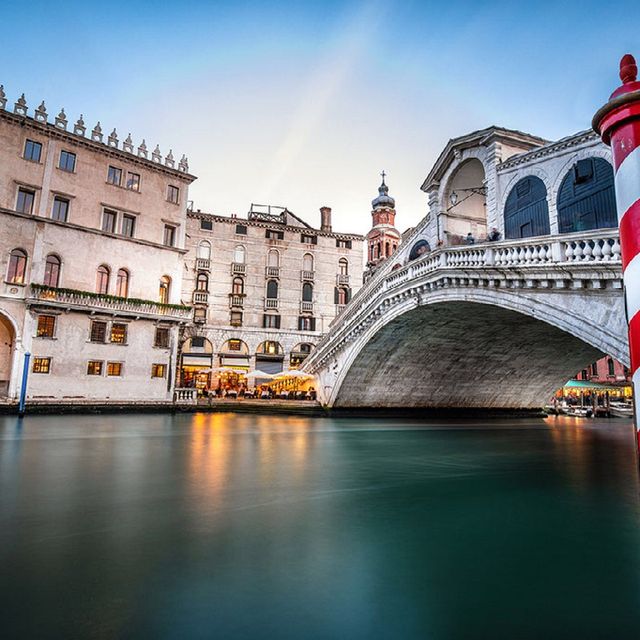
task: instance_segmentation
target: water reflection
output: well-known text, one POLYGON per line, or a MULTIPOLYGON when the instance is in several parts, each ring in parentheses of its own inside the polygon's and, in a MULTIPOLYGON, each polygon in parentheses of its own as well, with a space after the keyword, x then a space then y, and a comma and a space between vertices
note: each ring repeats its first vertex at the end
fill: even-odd
POLYGON ((342 420, 214 414, 27 418, 19 430, 13 418, 0 418, 0 596, 4 605, 3 637, 278 638, 635 638, 640 628, 640 580, 638 478, 632 428, 621 421, 597 422, 554 417, 544 421, 488 421, 342 420))

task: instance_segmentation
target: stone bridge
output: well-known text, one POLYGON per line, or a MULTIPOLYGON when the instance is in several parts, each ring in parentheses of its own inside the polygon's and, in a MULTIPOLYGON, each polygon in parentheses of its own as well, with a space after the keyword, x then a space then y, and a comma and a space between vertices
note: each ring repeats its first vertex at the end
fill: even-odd
POLYGON ((316 377, 319 397, 324 405, 338 407, 531 408, 543 406, 555 391, 580 370, 606 353, 629 365, 618 229, 600 229, 586 232, 438 249, 402 266, 386 264, 356 295, 302 367, 316 377))

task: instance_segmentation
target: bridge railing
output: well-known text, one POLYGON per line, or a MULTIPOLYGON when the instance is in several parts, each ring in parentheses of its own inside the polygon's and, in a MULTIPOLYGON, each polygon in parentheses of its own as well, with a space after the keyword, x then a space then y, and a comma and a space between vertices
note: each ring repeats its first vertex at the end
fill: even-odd
MULTIPOLYGON (((344 311, 334 322, 331 329, 313 352, 319 353, 323 345, 330 340, 340 326, 345 326, 362 310, 366 308, 382 292, 396 287, 413 279, 441 269, 501 269, 536 267, 553 264, 560 265, 598 263, 620 263, 621 259, 618 228, 613 228, 550 236, 441 248, 391 271, 386 270, 373 278, 361 289, 344 311)), ((309 360, 313 361, 313 353, 309 360)))

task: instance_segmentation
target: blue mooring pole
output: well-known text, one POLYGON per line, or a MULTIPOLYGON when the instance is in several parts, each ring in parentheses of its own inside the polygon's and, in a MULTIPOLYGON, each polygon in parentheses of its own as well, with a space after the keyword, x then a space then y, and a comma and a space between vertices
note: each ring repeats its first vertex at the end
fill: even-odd
POLYGON ((25 412, 25 408, 27 387, 29 368, 29 364, 31 355, 28 351, 24 355, 24 362, 21 388, 19 406, 19 416, 24 416, 25 412))

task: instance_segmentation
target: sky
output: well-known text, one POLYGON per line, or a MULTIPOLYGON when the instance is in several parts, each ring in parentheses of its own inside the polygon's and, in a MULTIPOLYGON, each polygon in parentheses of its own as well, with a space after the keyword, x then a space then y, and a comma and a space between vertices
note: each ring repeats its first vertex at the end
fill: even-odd
POLYGON ((589 128, 592 116, 619 83, 617 73, 620 56, 630 51, 640 58, 640 3, 624 0, 611 4, 600 1, 474 2, 384 1, 318 2, 112 1, 104 3, 4 1, 0 6, 3 46, 0 76, 10 106, 23 91, 32 110, 43 98, 52 117, 63 106, 71 122, 82 113, 89 129, 99 120, 106 135, 115 127, 122 141, 130 131, 136 146, 144 139, 151 150, 158 143, 163 154, 187 155, 191 172, 199 177, 189 190, 196 209, 212 213, 245 215, 253 203, 285 206, 314 226, 319 226, 319 207, 331 206, 334 231, 366 233, 371 225, 371 200, 376 196, 383 168, 396 203, 396 226, 402 231, 418 222, 427 212, 427 196, 419 188, 448 139, 494 124, 528 132, 553 140, 589 128))

